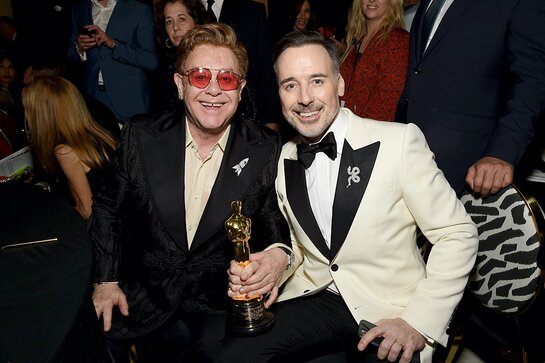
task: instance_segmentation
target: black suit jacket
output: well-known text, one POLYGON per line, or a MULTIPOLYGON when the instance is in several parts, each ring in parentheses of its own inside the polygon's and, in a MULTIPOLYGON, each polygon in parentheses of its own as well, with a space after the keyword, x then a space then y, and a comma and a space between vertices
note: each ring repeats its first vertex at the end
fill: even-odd
POLYGON ((534 122, 545 106, 545 2, 541 0, 455 0, 445 15, 427 50, 422 54, 420 37, 424 11, 431 0, 423 0, 412 23, 410 42, 409 66, 404 90, 399 103, 396 117, 398 121, 415 123, 422 129, 436 158, 438 164, 453 187, 460 192, 464 185, 468 167, 484 156, 492 156, 516 165, 532 137, 534 122))
POLYGON ((277 86, 273 68, 272 55, 273 44, 264 4, 249 0, 225 0, 222 6, 219 21, 230 25, 235 31, 239 39, 246 48, 250 64, 247 77, 247 87, 255 104, 257 113, 256 117, 259 123, 278 122, 283 119, 281 114, 277 86))
POLYGON ((96 281, 118 281, 128 300, 130 316, 114 315, 111 338, 127 338, 141 335, 161 325, 178 310, 182 314, 225 309, 227 279, 226 270, 233 255, 233 246, 226 236, 224 223, 232 213, 230 205, 232 200, 243 200, 243 214, 252 218, 252 238, 249 243, 253 250, 260 250, 275 242, 288 241, 289 237, 286 224, 278 208, 274 184, 281 145, 278 136, 271 131, 235 116, 220 169, 190 249, 187 244, 184 201, 185 113, 180 110, 155 117, 149 116, 131 123, 123 129, 119 149, 113 159, 108 183, 95 195, 90 230, 91 237, 96 245, 96 281), (234 166, 249 157, 247 164, 238 176, 234 166))

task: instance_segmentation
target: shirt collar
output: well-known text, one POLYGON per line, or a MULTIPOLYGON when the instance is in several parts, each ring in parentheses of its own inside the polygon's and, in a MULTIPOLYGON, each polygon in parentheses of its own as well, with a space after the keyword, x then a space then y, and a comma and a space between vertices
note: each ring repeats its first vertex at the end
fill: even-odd
POLYGON ((97 0, 91 0, 92 4, 100 8, 105 8, 115 7, 117 0, 108 0, 107 4, 108 5, 104 6, 97 0))
MULTIPOLYGON (((226 129, 221 137, 216 144, 217 145, 218 145, 222 152, 225 152, 227 142, 229 137, 231 127, 231 123, 226 129)), ((194 141, 188 126, 188 121, 186 116, 185 120, 186 136, 185 144, 185 148, 189 147, 194 141)))

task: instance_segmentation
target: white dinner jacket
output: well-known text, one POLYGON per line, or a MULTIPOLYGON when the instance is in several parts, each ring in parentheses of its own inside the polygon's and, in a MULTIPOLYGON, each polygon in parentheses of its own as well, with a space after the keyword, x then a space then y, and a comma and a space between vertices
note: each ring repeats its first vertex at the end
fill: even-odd
POLYGON ((333 207, 331 250, 327 247, 312 212, 306 187, 305 170, 298 160, 295 139, 285 144, 280 158, 276 189, 280 207, 290 226, 294 255, 294 266, 284 274, 284 281, 279 302, 318 292, 334 282, 356 321, 364 319, 374 322, 386 318, 401 317, 416 329, 443 345, 447 343, 446 329, 450 318, 463 293, 471 269, 475 261, 478 244, 477 230, 461 203, 437 166, 421 131, 414 124, 401 124, 360 118, 344 107, 339 111, 347 114, 348 123, 333 207), (416 244, 417 224, 434 246, 426 265, 416 244), (359 183, 352 179, 349 187, 349 166, 354 174, 354 166, 359 168, 359 183))

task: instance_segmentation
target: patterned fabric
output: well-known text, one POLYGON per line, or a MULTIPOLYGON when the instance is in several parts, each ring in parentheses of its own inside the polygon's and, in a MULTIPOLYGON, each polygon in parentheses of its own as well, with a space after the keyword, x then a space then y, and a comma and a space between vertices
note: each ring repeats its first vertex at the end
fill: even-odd
MULTIPOLYGON (((499 313, 517 313, 528 307, 536 295, 541 282, 540 271, 537 267, 537 256, 540 244, 534 220, 534 214, 516 189, 512 187, 507 187, 496 194, 483 198, 476 198, 470 193, 466 191, 460 199, 478 228, 480 241, 478 254, 475 266, 470 275, 468 288, 483 305, 499 313)), ((543 214, 539 209, 538 213, 543 214)))
MULTIPOLYGON (((187 314, 225 309, 227 301, 227 270, 229 262, 233 257, 233 248, 222 225, 229 215, 221 216, 219 221, 206 220, 201 222, 214 229, 208 239, 197 246, 193 245, 189 251, 183 249, 178 243, 187 244, 186 240, 178 241, 168 229, 166 221, 175 213, 167 208, 159 208, 156 191, 149 188, 152 177, 145 172, 144 156, 155 151, 146 149, 142 141, 144 134, 154 134, 158 139, 159 153, 164 160, 156 161, 167 165, 169 170, 176 167, 168 160, 176 157, 167 153, 177 149, 183 155, 184 132, 185 128, 179 125, 186 115, 179 112, 130 122, 123 130, 120 144, 112 163, 106 183, 97 191, 89 231, 95 246, 95 281, 117 281, 128 298, 130 317, 123 317, 114 308, 113 326, 108 335, 112 338, 128 338, 140 336, 160 326, 175 314, 187 314)), ((281 145, 279 138, 270 131, 252 126, 238 118, 232 122, 236 127, 232 135, 239 144, 245 142, 263 145, 268 151, 265 165, 254 165, 258 170, 257 177, 243 195, 238 196, 243 203, 243 214, 252 218, 252 250, 259 251, 274 242, 287 241, 289 237, 286 225, 278 208, 274 184, 281 145)), ((170 207, 183 209, 183 196, 177 203, 172 191, 167 191, 171 200, 170 207)), ((183 174, 178 185, 183 189, 183 174)), ((184 226, 183 216, 179 223, 184 226)), ((226 190, 232 187, 225 185, 226 190)))
POLYGON ((395 28, 386 39, 377 42, 375 37, 370 43, 355 66, 357 49, 356 45, 341 66, 341 74, 345 81, 345 94, 341 99, 345 101, 344 107, 348 108, 358 116, 377 120, 388 121, 394 120, 395 112, 404 84, 407 70, 409 39, 409 33, 400 28, 395 28))

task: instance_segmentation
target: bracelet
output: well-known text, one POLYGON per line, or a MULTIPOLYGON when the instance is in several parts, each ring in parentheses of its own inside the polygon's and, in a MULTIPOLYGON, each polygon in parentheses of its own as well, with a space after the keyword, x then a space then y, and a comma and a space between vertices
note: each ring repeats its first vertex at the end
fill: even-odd
POLYGON ((287 254, 288 262, 286 269, 287 270, 291 268, 293 264, 293 252, 288 249, 287 247, 282 246, 278 246, 276 247, 280 249, 283 251, 287 254))
POLYGON ((113 47, 111 48, 112 50, 116 48, 118 44, 118 41, 115 39, 113 39, 114 43, 113 47))
POLYGON ((114 281, 110 282, 104 282, 94 283, 93 286, 95 288, 100 285, 116 284, 118 284, 118 282, 117 281, 114 281))
POLYGON ((77 43, 78 42, 75 42, 75 46, 77 53, 81 55, 85 53, 85 51, 80 48, 77 43))

